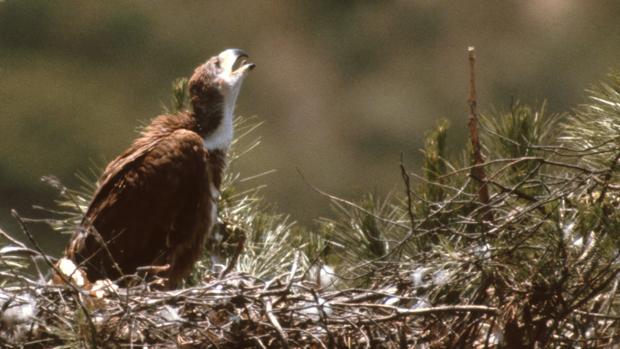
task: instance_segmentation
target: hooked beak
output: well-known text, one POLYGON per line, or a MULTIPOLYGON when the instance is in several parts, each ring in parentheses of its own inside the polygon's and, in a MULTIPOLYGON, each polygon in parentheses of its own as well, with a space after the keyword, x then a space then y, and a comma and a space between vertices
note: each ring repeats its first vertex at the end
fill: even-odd
POLYGON ((218 56, 222 68, 226 73, 230 74, 239 75, 237 74, 245 75, 249 71, 255 68, 255 64, 247 61, 247 58, 249 58, 248 54, 242 50, 238 49, 228 49, 221 52, 218 56))

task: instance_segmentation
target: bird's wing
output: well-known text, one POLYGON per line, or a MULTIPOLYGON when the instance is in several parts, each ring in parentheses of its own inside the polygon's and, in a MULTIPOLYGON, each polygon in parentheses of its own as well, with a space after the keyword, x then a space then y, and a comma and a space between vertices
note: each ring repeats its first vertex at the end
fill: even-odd
POLYGON ((209 216, 203 196, 208 196, 206 161, 207 154, 203 147, 203 139, 197 134, 187 130, 178 130, 169 135, 125 152, 108 166, 84 218, 81 229, 75 235, 67 250, 67 256, 85 265, 90 278, 106 277, 114 278, 126 273, 133 273, 138 266, 167 263, 167 255, 172 248, 204 225, 203 215, 209 216), (104 247, 100 240, 107 242, 104 247), (197 227, 197 221, 203 225, 197 227))

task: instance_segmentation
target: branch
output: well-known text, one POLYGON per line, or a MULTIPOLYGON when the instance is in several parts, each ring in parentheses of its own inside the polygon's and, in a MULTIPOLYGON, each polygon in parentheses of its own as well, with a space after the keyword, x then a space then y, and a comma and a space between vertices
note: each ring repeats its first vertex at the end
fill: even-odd
MULTIPOLYGON (((485 161, 481 152, 481 148, 478 131, 477 95, 476 93, 475 76, 475 47, 468 47, 470 71, 469 94, 468 102, 469 106, 469 128, 472 147, 474 165, 482 165, 485 161)), ((484 167, 480 166, 475 166, 471 168, 470 176, 480 181, 480 187, 478 193, 480 202, 484 205, 488 204, 490 199, 484 167)), ((483 219, 492 220, 492 214, 488 209, 484 209, 482 215, 483 219)))
POLYGON ((246 236, 245 232, 241 229, 241 235, 234 253, 226 268, 220 273, 218 279, 222 279, 231 271, 232 271, 237 263, 238 259, 242 252, 245 244, 246 236))
POLYGON ((23 221, 16 210, 12 209, 11 212, 12 216, 16 219, 22 231, 27 237, 33 245, 36 250, 40 253, 46 262, 64 281, 76 295, 76 301, 80 307, 86 318, 89 327, 92 345, 93 348, 98 348, 97 339, 97 331, 92 320, 92 318, 86 307, 80 299, 81 292, 71 281, 67 279, 63 272, 59 270, 44 252, 25 225, 23 221))
POLYGON ((410 178, 405 169, 403 161, 403 155, 401 152, 400 166, 401 176, 405 185, 405 188, 407 200, 407 211, 410 221, 412 233, 415 228, 415 217, 413 211, 413 204, 411 192, 410 178))
MULTIPOLYGON (((277 319, 273 313, 273 308, 271 300, 269 296, 267 296, 264 301, 265 309, 265 313, 269 321, 274 328, 280 340, 283 347, 288 349, 289 347, 287 337, 277 319)), ((264 288, 266 291, 270 286, 273 280, 267 282, 264 288)))

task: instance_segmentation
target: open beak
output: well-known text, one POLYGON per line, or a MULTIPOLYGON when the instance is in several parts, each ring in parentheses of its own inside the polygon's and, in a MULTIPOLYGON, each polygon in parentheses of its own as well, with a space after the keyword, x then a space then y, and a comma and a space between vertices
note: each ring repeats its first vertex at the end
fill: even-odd
POLYGON ((241 74, 242 75, 255 68, 255 64, 247 61, 248 55, 243 50, 237 49, 228 49, 223 51, 218 55, 220 62, 221 66, 226 73, 237 75, 241 74))

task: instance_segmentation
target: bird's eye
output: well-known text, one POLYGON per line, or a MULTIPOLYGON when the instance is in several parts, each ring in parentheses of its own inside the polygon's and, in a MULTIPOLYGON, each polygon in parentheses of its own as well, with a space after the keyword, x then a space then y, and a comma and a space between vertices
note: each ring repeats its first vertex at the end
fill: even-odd
POLYGON ((215 61, 215 65, 218 69, 221 68, 220 61, 221 60, 217 59, 215 61))

